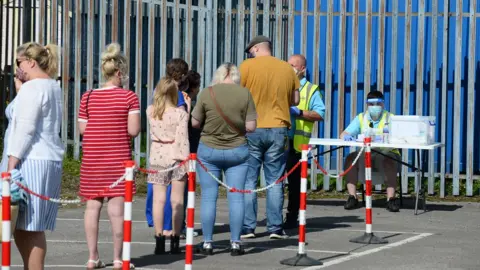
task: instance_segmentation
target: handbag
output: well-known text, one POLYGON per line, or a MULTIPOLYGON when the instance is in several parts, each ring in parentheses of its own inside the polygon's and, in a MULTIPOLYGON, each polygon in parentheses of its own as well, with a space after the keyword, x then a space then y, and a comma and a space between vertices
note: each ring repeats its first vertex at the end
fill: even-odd
POLYGON ((212 100, 215 105, 217 111, 229 126, 233 129, 239 134, 244 136, 246 133, 243 131, 242 131, 232 123, 230 119, 224 114, 216 100, 214 92, 212 87, 210 85, 209 90, 209 92, 212 100))

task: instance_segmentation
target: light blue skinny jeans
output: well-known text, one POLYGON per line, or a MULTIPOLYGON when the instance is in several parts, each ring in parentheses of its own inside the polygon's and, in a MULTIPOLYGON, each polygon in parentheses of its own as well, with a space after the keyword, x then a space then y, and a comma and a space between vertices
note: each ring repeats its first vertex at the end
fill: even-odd
MULTIPOLYGON (((249 150, 247 144, 234 148, 225 150, 212 148, 200 143, 197 153, 198 160, 203 163, 209 171, 219 179, 221 179, 221 172, 224 171, 227 185, 239 189, 244 189, 248 167, 249 150)), ((200 178, 201 192, 201 213, 200 213, 204 242, 213 242, 213 232, 216 215, 216 205, 218 194, 219 185, 198 163, 196 170, 200 178)), ((231 239, 232 242, 240 242, 240 238, 244 217, 244 194, 228 192, 227 196, 229 207, 229 212, 231 239)))

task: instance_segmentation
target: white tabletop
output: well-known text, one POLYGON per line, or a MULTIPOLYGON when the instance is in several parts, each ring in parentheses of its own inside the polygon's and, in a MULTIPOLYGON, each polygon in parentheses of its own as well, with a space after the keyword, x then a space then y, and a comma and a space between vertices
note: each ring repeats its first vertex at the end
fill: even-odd
MULTIPOLYGON (((372 148, 386 148, 409 149, 415 149, 428 150, 432 150, 439 147, 441 147, 444 145, 441 143, 435 143, 427 145, 404 144, 400 144, 380 143, 372 142, 371 144, 372 148)), ((345 141, 341 139, 331 139, 315 138, 311 138, 309 142, 310 145, 338 146, 360 147, 363 146, 363 142, 351 141, 345 141)))

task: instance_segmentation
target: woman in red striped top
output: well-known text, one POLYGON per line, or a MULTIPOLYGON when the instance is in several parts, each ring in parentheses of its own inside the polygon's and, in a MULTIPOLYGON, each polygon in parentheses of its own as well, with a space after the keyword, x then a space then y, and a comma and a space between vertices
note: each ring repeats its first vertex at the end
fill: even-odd
POLYGON ((87 242, 89 250, 89 259, 87 263, 87 269, 92 269, 104 267, 104 263, 100 261, 97 247, 99 218, 104 198, 108 198, 108 213, 112 226, 114 250, 114 269, 121 269, 122 257, 124 198, 125 181, 111 189, 107 189, 125 173, 124 161, 131 160, 130 142, 132 137, 136 137, 140 131, 140 107, 138 98, 134 92, 122 88, 128 73, 128 65, 126 57, 121 53, 119 44, 110 44, 102 56, 101 64, 102 74, 106 82, 102 88, 88 91, 82 96, 79 113, 79 128, 83 138, 82 148, 83 154, 80 176, 80 195, 88 198, 84 219, 87 242))

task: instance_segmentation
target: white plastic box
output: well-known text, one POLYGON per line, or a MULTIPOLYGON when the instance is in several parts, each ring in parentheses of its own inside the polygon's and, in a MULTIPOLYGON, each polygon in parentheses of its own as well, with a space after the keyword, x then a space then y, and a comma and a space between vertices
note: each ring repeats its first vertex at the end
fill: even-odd
POLYGON ((389 129, 390 131, 390 143, 401 143, 408 144, 425 145, 430 144, 435 142, 435 136, 436 116, 408 116, 396 115, 390 117, 389 129))

